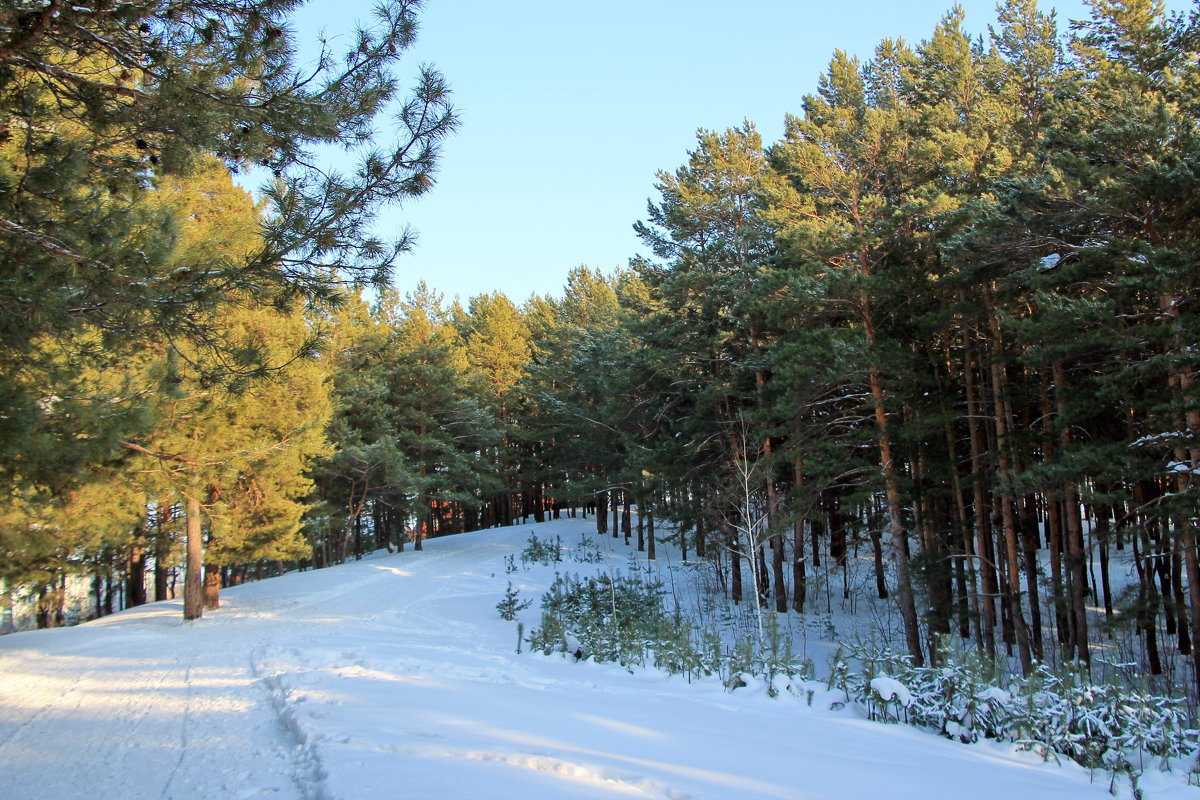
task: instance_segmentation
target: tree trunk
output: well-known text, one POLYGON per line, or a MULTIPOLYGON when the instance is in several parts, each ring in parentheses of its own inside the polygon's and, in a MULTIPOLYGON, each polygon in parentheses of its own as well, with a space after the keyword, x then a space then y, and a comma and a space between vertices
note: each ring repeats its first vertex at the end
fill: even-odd
MULTIPOLYGON (((1193 637, 1200 637, 1200 560, 1197 555, 1197 523, 1185 512, 1179 514, 1175 522, 1185 560, 1190 606, 1189 622, 1193 637)), ((1170 384, 1179 394, 1184 411, 1182 420, 1193 443, 1200 439, 1200 408, 1196 407, 1193 386, 1194 373, 1186 366, 1171 368, 1170 384)), ((1175 447, 1175 461, 1188 464, 1188 472, 1176 472, 1176 489, 1182 494, 1192 491, 1193 476, 1200 475, 1200 447, 1193 446, 1189 448, 1175 447)), ((1180 308, 1176 298, 1166 293, 1160 299, 1160 308, 1174 320, 1176 329, 1174 345, 1175 354, 1180 356, 1195 347, 1185 339, 1179 320, 1180 308)), ((1194 677, 1200 692, 1200 646, 1194 640, 1191 647, 1194 664, 1194 677)))
POLYGON ((990 290, 985 286, 984 295, 992 344, 991 370, 993 402, 993 423, 996 431, 998 475, 1000 487, 1001 515, 1005 542, 1007 583, 1006 592, 1010 616, 1014 629, 1023 676, 1032 673, 1032 656, 1029 633, 1021 607, 1020 562, 1020 546, 1011 484, 1012 474, 1008 449, 1008 415, 1004 407, 1005 373, 1002 361, 1003 348, 999 320, 993 311, 990 300, 990 290))
POLYGON ((427 537, 430 517, 430 502, 427 488, 423 486, 418 490, 417 516, 414 527, 414 551, 423 551, 423 541, 427 537))
POLYGON ((1021 539, 1024 569, 1026 576, 1026 590, 1030 613, 1030 622, 1031 628, 1030 637, 1034 658, 1041 662, 1043 658, 1043 646, 1041 605, 1038 585, 1037 554, 1039 540, 1036 521, 1026 509, 1033 503, 1028 497, 1023 505, 1021 520, 1021 539))
POLYGON ((126 607, 135 607, 147 603, 145 557, 146 552, 144 543, 145 531, 143 527, 137 533, 137 537, 129 552, 126 568, 126 607))
POLYGON ((174 508, 174 505, 164 505, 159 501, 155 513, 155 524, 154 557, 155 561, 154 574, 154 598, 156 602, 169 599, 168 594, 168 575, 169 569, 167 565, 170 557, 171 543, 166 527, 174 508))
POLYGON ((757 600, 759 607, 766 607, 770 592, 770 580, 763 544, 759 542, 754 549, 755 577, 757 588, 757 600))
POLYGON ((998 594, 998 583, 992 545, 992 534, 990 520, 990 504, 986 490, 984 458, 987 448, 981 424, 982 406, 975 379, 975 367, 970 348, 964 340, 964 379, 967 407, 967 418, 970 441, 970 466, 972 489, 972 500, 977 560, 981 594, 979 601, 980 610, 981 646, 989 657, 995 658, 995 640, 996 618, 995 598, 998 594))
MULTIPOLYGON (((965 496, 959 472, 959 456, 952 422, 948 421, 944 425, 951 480, 951 488, 954 496, 956 528, 952 547, 954 558, 954 580, 957 591, 956 608, 960 636, 965 639, 970 637, 972 621, 974 625, 974 635, 977 642, 980 638, 978 600, 970 525, 965 496)), ((950 363, 948 351, 946 363, 950 363)))
POLYGON ((205 565, 204 572, 204 593, 203 602, 205 610, 215 610, 220 607, 219 596, 221 585, 221 566, 210 563, 205 565))
MULTIPOLYGON (((807 584, 804 551, 804 518, 798 511, 793 523, 792 600, 792 608, 798 613, 803 613, 806 600, 807 584)), ((802 501, 803 487, 805 482, 801 459, 797 457, 794 463, 794 476, 795 496, 793 501, 798 509, 802 501)))
POLYGON ((186 505, 186 556, 184 590, 184 620, 193 620, 201 617, 204 609, 204 590, 202 582, 203 547, 201 525, 201 510, 199 501, 193 494, 185 495, 186 505))
POLYGON ((627 488, 623 488, 622 491, 624 501, 623 505, 621 523, 626 546, 630 543, 632 532, 632 492, 627 488))
POLYGON ((1175 541, 1171 557, 1172 564, 1171 568, 1173 605, 1177 621, 1178 635, 1178 652, 1182 655, 1191 655, 1195 631, 1190 628, 1186 614, 1186 610, 1188 606, 1186 597, 1184 593, 1182 576, 1184 571, 1183 555, 1180 542, 1175 541))
MULTIPOLYGON (((1073 622, 1072 656, 1086 665, 1090 665, 1090 653, 1088 643, 1086 608, 1087 581, 1083 535, 1079 504, 1074 483, 1068 480, 1064 487, 1062 512, 1065 529, 1065 542, 1067 562, 1067 581, 1068 603, 1073 622)), ((1070 428, 1064 423, 1067 391, 1064 365, 1061 359, 1055 361, 1052 366, 1056 400, 1056 408, 1060 423, 1060 453, 1069 452, 1071 442, 1070 428)))
POLYGON ((1154 582, 1153 567, 1145 562, 1147 555, 1153 555, 1148 532, 1143 528, 1139 533, 1135 533, 1133 537, 1134 561, 1139 581, 1137 603, 1135 613, 1137 631, 1143 635, 1149 671, 1153 675, 1161 675, 1163 670, 1157 640, 1156 616, 1158 600, 1154 582))
MULTIPOLYGON (((889 426, 878 368, 873 363, 868 370, 869 387, 873 399, 882 474, 884 480, 888 519, 888 527, 892 548, 892 557, 897 569, 897 598, 909 653, 915 666, 924 666, 919 626, 909 564, 907 534, 902 521, 901 496, 892 453, 889 426)), ((868 339, 868 344, 873 344, 873 332, 868 339)))
POLYGON ((655 534, 654 515, 652 510, 647 513, 647 538, 646 542, 647 546, 647 560, 656 560, 656 545, 655 534))
POLYGON ((596 505, 595 518, 598 534, 608 534, 608 517, 607 513, 608 507, 608 493, 605 489, 596 493, 596 505))
POLYGON ((783 533, 779 532, 773 535, 770 540, 772 553, 772 575, 774 586, 775 612, 786 613, 788 609, 788 597, 784 571, 785 545, 783 533))
MULTIPOLYGON (((1071 644, 1074 640, 1072 635, 1073 623, 1068 608, 1064 584, 1063 555, 1065 551, 1064 542, 1064 526, 1062 520, 1060 499, 1057 491, 1053 490, 1043 495, 1045 506, 1045 531, 1051 570, 1051 589, 1054 605, 1057 636, 1061 652, 1069 659, 1071 644)), ((1042 461, 1051 463, 1055 456, 1055 443, 1051 428, 1052 410, 1050 400, 1048 382, 1043 378, 1041 389, 1041 400, 1042 420, 1040 427, 1042 436, 1042 461)))
POLYGON ((869 533, 872 546, 874 573, 876 585, 876 591, 878 599, 887 599, 890 594, 887 586, 880 532, 873 527, 869 533))
MULTIPOLYGON (((638 511, 638 516, 636 530, 636 548, 638 552, 645 552, 645 533, 646 509, 647 504, 645 494, 637 499, 638 511)), ((686 561, 687 548, 684 528, 681 525, 679 533, 683 554, 682 559, 686 561)))

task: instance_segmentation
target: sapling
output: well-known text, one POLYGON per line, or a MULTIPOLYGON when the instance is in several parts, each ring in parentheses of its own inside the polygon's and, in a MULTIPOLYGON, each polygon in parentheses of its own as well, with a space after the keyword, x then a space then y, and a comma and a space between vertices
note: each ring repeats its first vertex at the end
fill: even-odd
POLYGON ((510 580, 504 598, 497 604, 496 608, 503 620, 512 621, 516 618, 516 614, 532 605, 532 600, 518 600, 519 591, 514 589, 510 580))

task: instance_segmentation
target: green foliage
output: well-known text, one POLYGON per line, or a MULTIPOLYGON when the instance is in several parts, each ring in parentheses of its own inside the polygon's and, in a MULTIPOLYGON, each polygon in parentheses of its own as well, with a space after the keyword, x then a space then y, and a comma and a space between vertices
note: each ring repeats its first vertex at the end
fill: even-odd
POLYGON ((562 547, 561 537, 556 536, 554 540, 541 540, 531 531, 525 547, 520 554, 520 561, 527 569, 530 564, 536 564, 544 566, 551 566, 562 561, 562 547))
POLYGON ((548 654, 556 649, 600 662, 614 661, 628 667, 648 665, 692 679, 718 674, 730 690, 744 685, 743 674, 765 679, 773 694, 775 676, 812 677, 812 664, 795 656, 790 638, 782 635, 774 623, 770 626, 771 635, 761 648, 751 638, 739 637, 728 643, 717 625, 701 629, 678 607, 667 609, 664 586, 648 571, 633 569, 626 575, 602 574, 593 578, 559 574, 542 599, 542 625, 530 633, 531 648, 548 654))
POLYGON ((533 601, 528 599, 523 601, 518 599, 519 591, 514 589, 510 581, 508 585, 503 599, 497 604, 496 608, 502 619, 509 621, 514 621, 519 612, 531 606, 533 601))
POLYGON ((647 650, 654 644, 663 615, 662 586, 656 582, 648 583, 636 578, 604 575, 597 577, 580 577, 569 574, 558 576, 542 598, 544 629, 546 617, 554 620, 553 629, 577 640, 580 654, 598 661, 613 661, 627 666, 644 664, 647 650))
MULTIPOLYGON (((8 480, 36 482, 109 459, 132 422, 127 416, 42 415, 39 404, 49 395, 38 385, 46 367, 37 350, 51 340, 82 370, 107 367, 112 360, 131 359, 145 347, 180 347, 211 376, 246 370, 254 351, 225 338, 219 309, 232 300, 257 309, 291 310, 301 300, 319 301, 335 297, 344 279, 384 281, 394 255, 410 246, 407 238, 385 244, 368 231, 380 204, 422 194, 430 185, 438 144, 456 124, 445 85, 433 70, 422 71, 416 93, 406 102, 398 94, 393 68, 414 39, 419 1, 403 0, 382 4, 374 26, 359 31, 342 59, 323 52, 314 69, 299 66, 289 19, 297 4, 283 0, 119 4, 103 7, 22 2, 7 10, 0 28, 0 217, 0 375, 0 463, 25 462, 8 480), (189 221, 161 200, 174 180, 186 182, 215 158, 223 173, 253 166, 274 173, 251 227, 253 238, 246 247, 224 247, 219 235, 208 248, 179 248, 180 229, 189 221), (363 143, 375 120, 398 104, 395 143, 379 148, 363 143), (355 164, 339 173, 320 168, 314 150, 331 144, 346 145, 355 164), (52 441, 54 451, 26 448, 31 436, 52 441)), ((253 368, 278 366, 258 360, 253 368)))
MULTIPOLYGON (((385 282, 393 257, 410 246, 409 236, 383 243, 368 230, 381 205, 422 194, 430 187, 439 143, 456 125, 444 83, 436 72, 423 68, 413 97, 402 98, 393 71, 415 36, 419 0, 384 2, 340 58, 327 51, 301 69, 289 20, 297 4, 288 0, 68 5, 20 1, 0 15, 0 452, 0 572, 11 579, 41 581, 95 558, 111 565, 144 545, 138 522, 186 497, 201 504, 209 564, 299 558, 308 553, 300 522, 313 487, 307 469, 326 452, 325 431, 330 415, 328 359, 315 360, 325 302, 339 299, 345 283, 385 282), (271 176, 257 203, 231 182, 231 172, 254 169, 271 176), (342 145, 349 168, 332 172, 321 166, 318 149, 342 145), (376 119, 395 110, 391 144, 368 143, 376 119), (97 513, 91 534, 77 534, 72 517, 85 506, 97 513), (86 499, 107 482, 110 490, 102 507, 86 499)), ((358 466, 387 455, 377 438, 346 443, 344 461, 358 466)), ((173 562, 172 541, 160 541, 158 564, 173 562)), ((337 514, 322 513, 326 529, 337 514)))
POLYGON ((1200 743, 1200 732, 1191 727, 1185 700, 1151 695, 1118 687, 1093 684, 1075 672, 1055 672, 1041 664, 1028 678, 1012 678, 1002 687, 996 685, 994 667, 976 653, 964 654, 942 649, 938 666, 914 667, 909 656, 860 644, 849 646, 847 656, 862 665, 859 671, 848 668, 846 658, 838 658, 839 668, 832 673, 833 684, 843 689, 850 699, 863 704, 874 718, 889 722, 903 720, 967 743, 985 738, 1011 742, 1047 757, 1066 756, 1085 767, 1135 775, 1153 765, 1169 766, 1173 762, 1194 758, 1200 743), (897 680, 908 693, 903 701, 881 697, 872 684, 875 678, 897 680))
POLYGON ((604 560, 604 556, 597 544, 591 539, 585 535, 581 534, 579 543, 572 549, 571 558, 575 563, 586 564, 595 564, 600 563, 604 560))
MULTIPOLYGON (((81 358, 74 348, 83 344, 105 353, 105 333, 97 328, 81 333, 66 345, 39 339, 42 366, 61 363, 52 370, 30 369, 17 378, 31 385, 49 380, 38 392, 73 392, 68 404, 47 400, 46 422, 71 424, 80 438, 102 432, 78 427, 100 418, 79 413, 86 408, 110 407, 100 445, 121 448, 120 455, 93 447, 88 457, 96 462, 84 470, 72 461, 79 453, 67 447, 48 476, 32 462, 50 466, 43 452, 10 464, 8 495, 0 506, 0 551, 8 580, 37 585, 71 572, 107 571, 134 548, 144 548, 145 518, 190 496, 203 501, 209 565, 302 557, 307 551, 300 529, 312 483, 306 474, 313 460, 326 452, 325 429, 331 409, 323 362, 309 358, 312 332, 301 308, 255 309, 232 293, 208 311, 205 326, 223 342, 223 356, 215 362, 207 349, 185 338, 173 343, 150 338, 136 355, 114 351, 100 360, 81 358)), ((234 185, 225 169, 210 159, 198 162, 193 174, 164 178, 151 200, 174 219, 172 252, 182 263, 202 252, 234 258, 254 248, 258 239, 258 210, 248 194, 234 185)), ((163 562, 172 557, 171 543, 165 540, 159 550, 163 562)), ((48 447, 56 438, 43 429, 48 447)))
POLYGON ((528 640, 532 651, 537 651, 547 656, 556 651, 567 652, 566 632, 562 619, 556 615, 543 610, 540 621, 540 625, 531 629, 528 640))

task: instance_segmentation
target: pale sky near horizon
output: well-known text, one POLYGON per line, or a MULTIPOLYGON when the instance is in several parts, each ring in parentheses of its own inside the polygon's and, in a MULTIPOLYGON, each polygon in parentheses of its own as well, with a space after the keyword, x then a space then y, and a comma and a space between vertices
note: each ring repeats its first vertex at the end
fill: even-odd
MULTIPOLYGON (((883 37, 903 38, 914 44, 928 37, 953 0, 843 0, 837 3, 799 0, 549 0, 429 0, 420 16, 420 36, 399 69, 406 79, 418 64, 431 63, 446 76, 461 118, 461 129, 444 145, 436 186, 426 196, 381 216, 381 232, 410 224, 420 235, 415 251, 396 263, 394 285, 408 292, 422 279, 449 299, 500 290, 518 305, 534 293, 560 295, 567 271, 582 264, 609 272, 646 250, 631 230, 653 195, 656 170, 673 170, 685 162, 698 128, 722 130, 750 119, 769 144, 781 138, 785 113, 799 113, 801 97, 813 91, 835 48, 866 58, 883 37)), ((321 28, 332 37, 369 18, 372 0, 313 0, 294 18, 298 41, 313 39, 321 28)), ((995 0, 962 0, 968 32, 985 37, 995 18, 995 0)), ((1057 9, 1060 30, 1087 13, 1082 0, 1043 1, 1042 7, 1057 9)), ((1187 0, 1170 0, 1170 9, 1187 9, 1187 0)))

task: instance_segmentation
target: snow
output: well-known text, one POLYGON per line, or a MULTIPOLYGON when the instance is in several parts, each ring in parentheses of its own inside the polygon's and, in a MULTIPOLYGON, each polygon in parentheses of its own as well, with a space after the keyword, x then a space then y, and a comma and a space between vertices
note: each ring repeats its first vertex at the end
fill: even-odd
POLYGON ((984 702, 995 701, 1001 703, 1006 703, 1010 701, 1012 696, 1010 692, 994 687, 989 687, 975 695, 977 699, 984 702))
POLYGON ((1190 431, 1180 431, 1162 432, 1146 435, 1139 438, 1130 443, 1129 447, 1137 447, 1155 445, 1170 444, 1190 438, 1190 431))
POLYGON ((898 680, 887 676, 878 676, 871 679, 870 684, 871 688, 883 701, 888 702, 894 700, 906 708, 912 705, 913 697, 908 688, 898 680))
MULTIPOLYGON (((538 598, 554 568, 506 574, 504 558, 520 552, 532 528, 541 537, 577 541, 592 521, 564 520, 430 540, 423 551, 377 556, 330 569, 292 574, 224 591, 222 608, 193 623, 182 623, 179 602, 152 604, 74 628, 13 634, 0 638, 0 794, 8 800, 50 797, 271 798, 493 800, 534 797, 717 800, 952 797, 969 790, 973 800, 1108 798, 1109 778, 1068 763, 1057 765, 999 743, 961 745, 909 726, 876 724, 816 683, 771 697, 762 684, 727 692, 718 679, 697 681, 555 655, 516 653, 517 623, 501 621, 495 607, 510 580, 523 598, 538 598)), ((1146 799, 1200 798, 1178 775, 1153 773, 1139 783, 1146 799)), ((626 562, 625 545, 599 537, 611 565, 626 562)), ((539 620, 536 605, 518 615, 528 628, 539 620)), ((1131 796, 1126 782, 1117 781, 1119 796, 1131 796)))
POLYGON ((1063 257, 1061 254, 1053 253, 1041 258, 1039 263, 1038 270, 1043 272, 1051 270, 1055 267, 1062 261, 1063 257))

